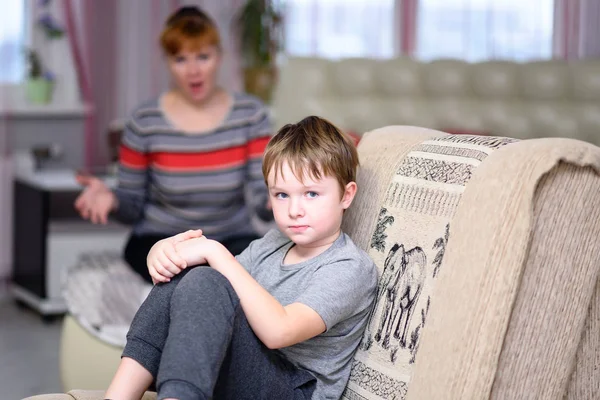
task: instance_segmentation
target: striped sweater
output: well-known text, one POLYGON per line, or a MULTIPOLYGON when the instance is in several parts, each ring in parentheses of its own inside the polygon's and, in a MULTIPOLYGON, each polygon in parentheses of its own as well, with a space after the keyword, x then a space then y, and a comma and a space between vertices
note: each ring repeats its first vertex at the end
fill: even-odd
POLYGON ((119 202, 117 218, 124 222, 134 224, 134 234, 158 234, 171 235, 190 229, 202 229, 207 237, 220 240, 235 236, 254 233, 251 223, 251 214, 266 215, 267 192, 262 173, 262 155, 272 132, 267 108, 257 99, 249 95, 235 93, 233 104, 222 124, 213 130, 196 134, 182 133, 168 121, 160 108, 158 99, 146 103, 135 110, 125 129, 120 150, 118 184, 115 192, 119 202))

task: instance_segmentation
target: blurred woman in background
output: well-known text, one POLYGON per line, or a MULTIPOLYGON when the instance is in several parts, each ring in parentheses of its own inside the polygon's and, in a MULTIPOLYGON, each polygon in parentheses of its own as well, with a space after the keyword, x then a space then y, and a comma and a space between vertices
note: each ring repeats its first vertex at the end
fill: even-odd
POLYGON ((99 178, 81 174, 76 178, 85 188, 74 204, 83 219, 96 223, 106 223, 109 214, 113 213, 119 221, 133 224, 133 230, 125 249, 124 258, 136 272, 151 283, 145 260, 148 252, 157 241, 189 229, 201 229, 205 236, 220 241, 234 254, 238 254, 258 236, 251 222, 252 214, 269 221, 272 217, 261 169, 263 152, 272 131, 267 108, 256 98, 246 94, 229 92, 216 84, 222 58, 220 35, 214 21, 197 7, 183 7, 169 17, 160 38, 160 42, 172 80, 172 89, 135 109, 125 128, 120 149, 118 183, 115 190, 111 190, 99 178))

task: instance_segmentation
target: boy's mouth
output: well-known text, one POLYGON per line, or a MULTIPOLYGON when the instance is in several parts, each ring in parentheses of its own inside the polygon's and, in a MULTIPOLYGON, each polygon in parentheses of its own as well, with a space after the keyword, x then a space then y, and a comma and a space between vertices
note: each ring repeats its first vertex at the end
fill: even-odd
POLYGON ((310 226, 306 225, 293 225, 288 227, 288 228, 294 232, 304 232, 310 226))

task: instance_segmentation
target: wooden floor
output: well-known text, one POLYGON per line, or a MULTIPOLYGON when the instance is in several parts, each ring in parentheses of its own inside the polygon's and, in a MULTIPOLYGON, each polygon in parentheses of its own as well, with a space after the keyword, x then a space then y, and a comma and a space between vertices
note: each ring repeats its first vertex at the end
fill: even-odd
POLYGON ((45 393, 54 393, 61 392, 59 377, 59 346, 61 322, 59 319, 49 323, 44 321, 33 311, 19 308, 6 292, 0 294, 0 398, 4 400, 19 400, 29 396, 45 393))

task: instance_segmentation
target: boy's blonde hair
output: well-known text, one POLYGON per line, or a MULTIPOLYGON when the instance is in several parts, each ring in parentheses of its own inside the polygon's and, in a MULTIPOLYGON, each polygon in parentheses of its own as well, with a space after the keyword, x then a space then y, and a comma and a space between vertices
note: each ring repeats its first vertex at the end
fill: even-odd
POLYGON ((262 168, 265 181, 268 186, 268 176, 271 171, 275 170, 275 181, 282 172, 283 165, 286 161, 296 176, 302 183, 306 174, 315 179, 321 179, 323 175, 335 177, 340 185, 342 196, 347 184, 356 180, 356 172, 359 162, 357 151, 355 146, 351 139, 330 122, 322 118, 314 116, 310 116, 295 124, 287 124, 271 139, 266 148, 264 155, 262 168))

